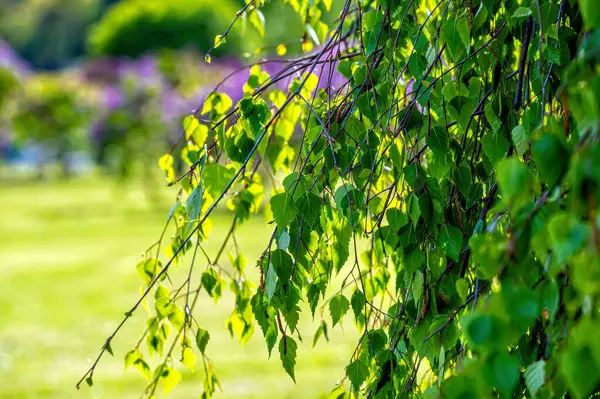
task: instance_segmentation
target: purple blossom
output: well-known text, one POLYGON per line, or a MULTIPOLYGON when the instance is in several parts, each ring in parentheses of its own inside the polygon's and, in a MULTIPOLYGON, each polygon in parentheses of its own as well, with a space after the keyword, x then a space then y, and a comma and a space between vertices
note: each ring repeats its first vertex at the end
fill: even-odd
POLYGON ((105 86, 102 95, 103 96, 102 101, 104 107, 109 110, 113 110, 121 107, 124 103, 124 99, 122 94, 119 89, 112 86, 105 86))
POLYGON ((162 118, 164 123, 169 123, 180 118, 189 112, 188 105, 188 101, 184 98, 177 92, 169 88, 163 90, 161 94, 162 106, 162 118))
MULTIPOLYGON (((144 107, 143 114, 155 112, 164 127, 163 135, 174 138, 181 133, 181 120, 203 104, 208 94, 217 88, 218 92, 225 92, 236 104, 243 96, 243 87, 249 76, 250 67, 245 67, 236 59, 224 59, 209 65, 199 61, 195 72, 206 82, 198 87, 191 93, 184 95, 175 88, 171 86, 161 73, 156 59, 150 56, 138 59, 99 60, 97 65, 90 64, 89 68, 92 74, 99 76, 102 86, 100 101, 103 111, 99 113, 97 121, 93 123, 90 134, 96 140, 100 140, 105 130, 108 116, 113 112, 130 106, 144 97, 149 104, 144 107)), ((313 72, 319 79, 319 87, 337 89, 346 81, 335 69, 336 63, 319 64, 313 72), (330 70, 332 73, 331 85, 328 84, 330 70)), ((286 68, 289 64, 275 60, 260 66, 273 77, 286 68)), ((307 71, 307 67, 276 83, 275 87, 286 91, 293 80, 298 78, 307 71)), ((331 54, 323 54, 324 61, 331 54)))
POLYGON ((6 68, 12 70, 16 75, 21 77, 26 76, 30 74, 31 69, 27 63, 19 57, 15 50, 11 47, 4 41, 0 38, 0 67, 6 68))
MULTIPOLYGON (((225 78, 228 73, 236 72, 224 80, 218 89, 228 94, 235 103, 244 96, 242 89, 248 78, 251 65, 243 67, 241 64, 229 60, 224 64, 231 68, 231 71, 222 73, 225 78)), ((280 90, 286 91, 294 79, 300 79, 302 75, 310 70, 310 66, 309 62, 304 68, 299 68, 295 71, 289 68, 289 63, 279 60, 272 60, 260 64, 261 69, 268 73, 272 79, 276 79, 279 73, 286 78, 277 81, 273 86, 280 90)), ((337 62, 324 62, 317 65, 312 72, 319 79, 318 88, 327 88, 330 94, 337 90, 347 83, 347 79, 337 71, 337 62)), ((320 58, 321 61, 325 61, 334 55, 332 50, 323 54, 320 58)))
POLYGON ((146 56, 136 60, 123 60, 119 65, 117 69, 117 74, 120 79, 128 79, 134 81, 137 88, 158 87, 164 85, 163 78, 158 68, 157 62, 155 58, 150 56, 146 56))

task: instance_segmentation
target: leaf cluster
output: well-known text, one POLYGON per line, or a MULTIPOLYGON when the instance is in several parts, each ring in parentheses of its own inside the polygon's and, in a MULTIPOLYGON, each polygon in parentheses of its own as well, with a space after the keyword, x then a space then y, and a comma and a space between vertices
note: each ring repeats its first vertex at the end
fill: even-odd
MULTIPOLYGON (((600 193, 600 71, 600 15, 592 0, 567 1, 541 0, 527 4, 514 1, 408 1, 378 0, 343 4, 337 21, 325 30, 318 21, 331 2, 289 1, 307 27, 305 40, 319 46, 270 76, 258 64, 251 67, 244 98, 236 105, 223 93, 211 92, 200 112, 208 121, 204 129, 190 116, 185 125, 190 171, 176 180, 169 161, 160 162, 172 184, 180 183, 180 199, 169 217, 178 228, 167 248, 168 263, 143 270, 143 299, 164 289, 164 278, 188 251, 196 255, 210 229, 210 216, 220 202, 226 202, 233 222, 218 253, 205 259, 200 286, 190 291, 192 265, 182 288, 161 296, 155 315, 174 326, 185 352, 187 336, 195 329, 191 291, 218 299, 229 284, 236 301, 227 327, 244 344, 259 326, 270 354, 276 346, 284 369, 294 381, 300 317, 320 318, 313 343, 350 318, 361 334, 342 379, 330 397, 364 396, 377 398, 428 397, 588 397, 600 387, 600 346, 595 333, 599 327, 600 273, 599 207, 600 193), (246 259, 240 254, 234 235, 241 224, 262 210, 271 228, 270 240, 256 264, 260 277, 254 284, 245 277, 246 259), (261 208, 265 190, 258 169, 265 168, 275 183, 266 206, 261 208), (333 87, 331 74, 320 74, 325 64, 334 64, 346 83, 333 87), (229 264, 221 260, 221 254, 230 248, 229 264), (301 313, 302 303, 308 304, 311 315, 301 313)), ((167 364, 176 363, 171 351, 162 357, 167 364)))

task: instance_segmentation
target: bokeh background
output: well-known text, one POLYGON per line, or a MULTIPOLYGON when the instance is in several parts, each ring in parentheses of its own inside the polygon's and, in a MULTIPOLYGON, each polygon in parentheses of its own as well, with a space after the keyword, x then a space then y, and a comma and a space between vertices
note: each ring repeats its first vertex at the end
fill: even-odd
MULTIPOLYGON (((213 45, 215 36, 225 30, 244 3, 237 0, 0 0, 0 398, 138 398, 146 382, 135 369, 124 370, 123 355, 137 342, 144 329, 144 309, 131 319, 113 342, 114 358, 105 357, 94 376, 95 386, 77 391, 74 387, 126 311, 139 296, 140 281, 135 270, 141 252, 158 238, 177 191, 166 186, 157 159, 178 141, 183 117, 193 111, 224 77, 253 61, 295 55, 302 49, 303 23, 290 9, 274 0, 261 8, 266 24, 255 17, 237 23, 225 44, 213 52, 211 65, 204 62, 206 51, 213 45)), ((323 339, 312 349, 312 337, 319 324, 319 311, 314 321, 306 311, 299 322, 305 337, 299 348, 295 384, 287 377, 276 354, 270 360, 259 330, 244 348, 229 333, 224 324, 232 309, 233 298, 227 293, 217 305, 205 298, 196 317, 211 334, 209 350, 224 391, 217 398, 326 398, 352 354, 357 333, 350 319, 330 334, 330 344, 323 339)), ((251 264, 267 243, 269 231, 260 216, 246 225, 237 240, 251 264)), ((202 374, 183 370, 183 384, 169 395, 174 398, 200 397, 202 374)), ((229 225, 230 218, 223 209, 213 218, 212 252, 216 251, 229 225)), ((240 98, 248 69, 232 75, 222 87, 234 101, 240 98)), ((276 62, 264 66, 269 72, 278 68, 276 62)))

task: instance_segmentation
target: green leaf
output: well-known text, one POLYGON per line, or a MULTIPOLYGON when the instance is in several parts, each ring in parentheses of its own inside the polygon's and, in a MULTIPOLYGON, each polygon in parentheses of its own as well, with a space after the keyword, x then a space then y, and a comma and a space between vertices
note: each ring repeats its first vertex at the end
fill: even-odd
POLYGON ((490 134, 486 134, 482 139, 482 143, 484 151, 486 155, 489 159, 491 163, 496 164, 497 162, 505 157, 510 144, 502 134, 499 130, 498 132, 490 134))
POLYGON ((488 234, 481 234, 483 235, 472 236, 469 240, 469 245, 471 249, 472 257, 473 262, 477 265, 477 274, 484 279, 490 279, 494 277, 500 267, 501 262, 506 250, 506 239, 501 239, 498 235, 488 234))
POLYGON ((528 366, 524 373, 525 384, 529 392, 532 396, 536 396, 536 395, 540 388, 544 385, 545 379, 545 369, 544 371, 545 362, 544 360, 540 360, 535 362, 528 366))
POLYGON ((344 212, 350 207, 354 205, 362 203, 364 196, 362 192, 354 188, 354 187, 350 182, 339 187, 336 191, 334 196, 335 200, 338 210, 344 212))
POLYGON ((88 386, 91 387, 93 386, 93 379, 91 375, 87 377, 86 377, 85 381, 88 386))
POLYGON ((518 154, 522 156, 528 149, 529 142, 528 141, 528 135, 526 129, 522 125, 518 125, 511 131, 511 137, 516 150, 518 154))
POLYGON ((282 283, 283 284, 287 284, 292 276, 292 269, 294 263, 291 256, 286 252, 280 249, 278 249, 270 252, 269 257, 271 263, 277 276, 282 283))
POLYGON ((311 192, 304 194, 298 198, 298 213, 303 216, 305 222, 312 225, 317 220, 319 216, 322 203, 321 199, 316 195, 311 192))
POLYGON ((138 359, 142 359, 142 355, 138 348, 137 350, 137 348, 130 350, 125 356, 125 369, 134 364, 138 359))
MULTIPOLYGON (((442 87, 442 94, 445 100, 449 102, 458 96, 458 88, 456 82, 450 82, 442 87)), ((440 134, 439 131, 446 135, 447 135, 446 129, 439 128, 435 128, 431 130, 430 138, 433 138, 432 144, 434 144, 433 148, 427 140, 427 144, 432 148, 430 149, 435 150, 436 144, 435 140, 435 136, 440 134), (433 131, 437 130, 438 132, 433 131)), ((462 84, 461 87, 465 87, 462 84)))
POLYGON ((262 331, 265 336, 271 324, 269 318, 270 317, 267 309, 263 301, 263 295, 260 290, 255 293, 251 300, 251 306, 256 320, 260 326, 262 331))
POLYGON ((465 48, 468 50, 470 49, 470 34, 469 23, 466 18, 460 18, 457 23, 456 28, 459 34, 461 40, 465 48))
POLYGON ((408 223, 408 219, 406 215, 400 209, 396 208, 387 208, 386 215, 389 226, 393 228, 394 230, 398 231, 408 223))
POLYGON ((265 278, 265 289, 267 296, 267 300, 270 302, 274 295, 276 289, 277 281, 277 275, 274 268, 272 264, 269 264, 267 272, 265 278))
POLYGON ((411 194, 408 200, 408 208, 409 216, 412 221, 415 227, 418 223, 419 219, 421 215, 421 210, 419 206, 419 203, 418 198, 414 193, 412 194, 411 194))
MULTIPOLYGON (((438 127, 433 127, 428 138, 426 140, 427 145, 432 151, 437 153, 444 154, 448 151, 449 143, 448 133, 445 129, 438 127)), ((444 89, 448 88, 455 88, 455 85, 447 84, 449 85, 444 86, 444 89)))
POLYGON ((323 319, 317 330, 313 339, 313 348, 315 347, 318 341, 323 334, 327 340, 329 340, 328 335, 328 329, 327 324, 323 319))
POLYGON ((173 167, 174 163, 174 159, 172 155, 168 153, 162 156, 159 160, 159 167, 163 170, 167 170, 173 167))
POLYGON ((587 29, 600 28, 600 8, 595 0, 579 0, 580 10, 587 29))
POLYGON ((193 115, 187 115, 183 120, 183 127, 186 135, 186 139, 189 139, 193 132, 200 124, 199 120, 193 115))
POLYGON ((185 347, 182 352, 182 356, 181 361, 183 365, 193 372, 196 361, 196 356, 192 349, 188 347, 185 347))
MULTIPOLYGON (((460 333, 458 328, 458 324, 455 319, 449 322, 450 315, 446 314, 440 314, 435 316, 433 320, 429 325, 429 328, 424 331, 428 335, 432 334, 437 331, 440 327, 445 326, 442 332, 442 343, 446 351, 448 351, 455 347, 456 342, 459 338, 460 333)), ((435 349, 435 346, 432 348, 435 349)))
POLYGON ((465 278, 461 278, 457 280, 456 279, 455 287, 456 285, 456 290, 462 300, 465 301, 467 298, 469 292, 469 288, 467 280, 465 278))
POLYGON ((284 336, 280 339, 279 348, 280 358, 284 369, 292 379, 295 383, 295 369, 296 361, 297 345, 293 338, 289 336, 284 336))
POLYGON ((204 354, 208 343, 210 339, 210 334, 205 330, 201 328, 198 328, 196 335, 196 344, 200 352, 204 354))
POLYGON ((549 188, 553 188, 557 184, 558 184, 566 172, 569 160, 569 153, 560 140, 553 135, 546 134, 532 146, 533 158, 539 171, 541 177, 547 184, 549 188))
POLYGON ((188 197, 186 203, 186 208, 188 215, 188 223, 191 228, 193 222, 198 220, 199 218, 202 207, 202 188, 200 183, 192 192, 188 197))
POLYGON ((218 282, 218 276, 214 268, 211 267, 206 271, 202 273, 201 279, 202 285, 210 296, 213 297, 213 291, 216 286, 218 282))
POLYGON ((460 35, 458 27, 458 22, 455 20, 450 20, 443 26, 443 37, 446 43, 452 57, 456 62, 460 59, 464 52, 465 47, 460 35))
POLYGON ((173 326, 176 330, 180 330, 183 326, 185 322, 185 315, 183 311, 180 307, 174 307, 172 312, 168 315, 168 319, 169 321, 173 326))
POLYGON ((590 351, 582 348, 576 351, 571 349, 562 356, 562 365, 561 370, 568 382, 570 388, 574 393, 576 398, 589 398, 594 391, 595 387, 599 380, 600 371, 590 351))
POLYGON ((351 305, 356 318, 358 319, 359 317, 363 315, 363 313, 362 312, 366 304, 366 298, 363 292, 356 288, 351 298, 351 305))
POLYGON ((528 7, 518 7, 512 15, 512 17, 511 17, 513 21, 517 21, 522 20, 532 15, 532 10, 528 7))
POLYGON ((461 326, 470 343, 475 347, 488 351, 497 347, 501 347, 503 345, 501 338, 504 333, 503 327, 498 319, 492 315, 477 313, 472 313, 465 316, 461 319, 461 326))
POLYGON ((440 345, 439 364, 438 382, 438 386, 440 385, 444 378, 445 364, 445 350, 443 345, 440 345))
POLYGON ((423 294, 424 286, 424 276, 422 272, 418 270, 415 272, 415 276, 412 288, 413 290, 413 297, 416 304, 420 301, 423 294))
POLYGON ((203 181, 208 192, 214 199, 219 197, 233 178, 235 174, 234 170, 221 165, 212 164, 205 167, 203 173, 203 181))
POLYGON ((383 27, 383 23, 381 21, 382 17, 381 14, 377 13, 378 22, 373 26, 369 29, 368 33, 368 37, 366 45, 365 54, 367 56, 371 55, 377 47, 378 42, 380 43, 385 42, 386 38, 385 36, 385 32, 382 32, 383 27))
POLYGON ((186 138, 186 140, 192 140, 197 146, 202 147, 205 143, 208 136, 209 131, 207 125, 201 125, 197 118, 193 115, 189 115, 183 119, 183 126, 186 138))
POLYGON ((293 331, 296 329, 299 318, 300 309, 298 305, 302 295, 300 290, 298 286, 292 283, 290 283, 282 287, 279 300, 280 300, 282 314, 291 331, 293 331))
POLYGON ((405 268, 409 276, 418 269, 426 262, 426 258, 424 252, 417 248, 405 256, 405 268))
POLYGON ((481 2, 479 7, 473 19, 472 30, 474 31, 476 30, 483 25, 483 23, 487 20, 488 14, 487 8, 485 6, 484 2, 481 2))
MULTIPOLYGON (((246 130, 250 133, 250 138, 254 139, 258 138, 269 118, 271 113, 267 104, 262 100, 253 100, 249 98, 246 98, 240 101, 240 106, 247 128, 246 130)), ((263 80, 263 71, 260 75, 260 79, 257 77, 255 82, 257 87, 259 81, 263 80)), ((252 74, 249 79, 249 83, 253 76, 252 74)))
MULTIPOLYGON (((502 126, 502 121, 498 118, 493 109, 493 105, 491 103, 487 103, 484 108, 484 112, 487 120, 490 125, 492 128, 493 133, 495 134, 501 130, 502 126)), ((487 147, 491 147, 490 143, 487 147)), ((488 155, 491 161, 492 158, 488 155)), ((488 136, 490 135, 486 135, 486 137, 488 136)))
POLYGON ((600 380, 600 354, 598 349, 597 334, 600 324, 595 320, 584 319, 579 321, 571 330, 569 337, 569 343, 567 347, 559 357, 559 370, 565 378, 568 389, 573 392, 575 397, 580 398, 589 398, 596 389, 600 380))
POLYGON ((278 235, 277 239, 277 243, 278 249, 280 249, 284 251, 288 249, 290 242, 290 236, 286 230, 280 231, 278 228, 277 231, 278 235))
POLYGON ((547 225, 550 240, 553 250, 553 261, 559 264, 563 263, 577 252, 585 243, 589 233, 587 228, 573 215, 565 212, 561 212, 552 216, 547 225))
POLYGON ((553 279, 549 279, 548 281, 541 285, 540 289, 541 291, 541 307, 548 312, 548 318, 553 321, 559 307, 560 297, 560 291, 557 282, 553 279))
POLYGON ((329 305, 329 309, 332 319, 334 326, 339 322, 346 313, 350 307, 350 303, 344 295, 340 294, 331 298, 329 305))
POLYGON ((498 186, 505 201, 514 203, 528 194, 531 177, 528 167, 513 156, 500 162, 497 167, 498 186))
POLYGON ((218 35, 216 35, 215 38, 213 46, 215 49, 221 46, 222 44, 226 43, 226 36, 218 35))
POLYGON ((467 165, 463 163, 458 167, 454 173, 454 180, 457 186, 459 191, 465 198, 468 197, 469 192, 471 185, 472 180, 471 171, 467 165))
POLYGON ((163 371, 161 375, 160 381, 161 381, 163 387, 163 391, 166 396, 170 392, 178 385, 182 378, 180 372, 175 368, 171 368, 166 371, 167 372, 163 371))
POLYGON ((346 219, 341 219, 334 223, 332 230, 336 239, 328 249, 328 253, 331 254, 331 260, 336 271, 339 272, 346 262, 349 256, 349 247, 352 234, 352 228, 346 219))
POLYGON ((369 368, 362 361, 357 359, 351 363, 346 367, 346 375, 349 379, 355 391, 359 392, 358 391, 361 386, 367 379, 369 375, 369 368))
POLYGON ((491 361, 487 361, 484 368, 483 373, 485 379, 489 384, 497 389, 503 397, 507 398, 512 397, 512 394, 518 382, 520 372, 519 371, 519 365, 516 359, 505 352, 501 352, 501 353, 493 357, 491 361))
POLYGON ((306 31, 309 35, 314 43, 318 46, 322 45, 321 44, 321 41, 314 28, 309 24, 305 24, 305 27, 306 31))
POLYGON ((269 354, 269 358, 271 357, 272 351, 277 341, 278 335, 278 329, 276 325, 272 324, 267 331, 265 338, 266 341, 269 354))
POLYGON ((142 359, 140 358, 135 361, 134 361, 133 365, 146 379, 149 382, 151 378, 151 373, 150 368, 146 362, 142 359))
POLYGON ((511 314, 512 320, 520 330, 523 335, 526 332, 540 314, 539 298, 535 291, 528 289, 530 288, 516 287, 510 284, 503 288, 502 293, 505 305, 505 310, 511 314))
POLYGON ((138 274, 146 284, 150 284, 154 279, 158 271, 161 267, 158 260, 154 258, 150 258, 142 261, 136 266, 136 270, 138 274))
POLYGON ((281 193, 276 195, 271 198, 270 203, 274 218, 279 228, 283 228, 289 226, 295 218, 297 214, 297 209, 295 205, 293 200, 289 194, 285 193, 281 193))
MULTIPOLYGON (((203 105, 203 108, 201 114, 205 114, 212 111, 218 115, 223 115, 231 108, 233 104, 231 99, 228 95, 224 93, 220 93, 213 91, 207 97, 203 105)), ((210 56, 209 59, 208 63, 210 63, 210 56)))
POLYGON ((442 226, 438 240, 438 244, 442 250, 446 253, 446 255, 455 261, 459 261, 459 257, 462 247, 462 232, 458 228, 451 226, 445 225, 442 226))
POLYGON ((265 33, 265 20, 264 16, 261 11, 255 8, 254 8, 252 12, 250 12, 248 19, 250 23, 257 31, 261 37, 264 37, 265 33))

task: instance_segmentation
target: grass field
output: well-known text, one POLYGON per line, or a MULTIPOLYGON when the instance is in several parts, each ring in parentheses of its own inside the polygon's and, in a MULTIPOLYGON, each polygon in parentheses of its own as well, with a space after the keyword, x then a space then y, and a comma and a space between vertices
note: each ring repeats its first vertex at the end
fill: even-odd
MULTIPOLYGON (((55 182, 22 182, 0 183, 0 398, 138 398, 146 382, 134 369, 123 370, 123 356, 135 343, 144 329, 145 311, 140 308, 137 315, 127 323, 113 343, 115 358, 105 357, 94 375, 94 387, 75 390, 75 383, 87 369, 105 339, 116 326, 125 311, 138 297, 140 281, 134 269, 141 251, 157 239, 170 207, 169 192, 164 192, 165 202, 150 206, 139 189, 117 187, 114 183, 95 179, 55 182)), ((349 318, 344 324, 345 332, 338 330, 330 332, 331 343, 321 342, 312 350, 312 337, 316 328, 308 312, 301 314, 300 326, 305 342, 299 345, 295 384, 286 376, 276 353, 270 360, 258 326, 254 337, 243 349, 224 327, 234 300, 228 294, 216 307, 211 299, 203 298, 194 315, 211 334, 208 353, 214 362, 224 390, 217 398, 314 398, 326 396, 340 378, 354 348, 356 331, 349 318)), ((270 233, 261 217, 245 226, 237 239, 251 265, 265 245, 270 233)), ((183 383, 168 397, 177 398, 192 398, 201 396, 202 373, 183 372, 183 383)), ((214 253, 229 225, 224 214, 213 219, 214 226, 208 251, 214 253)))

